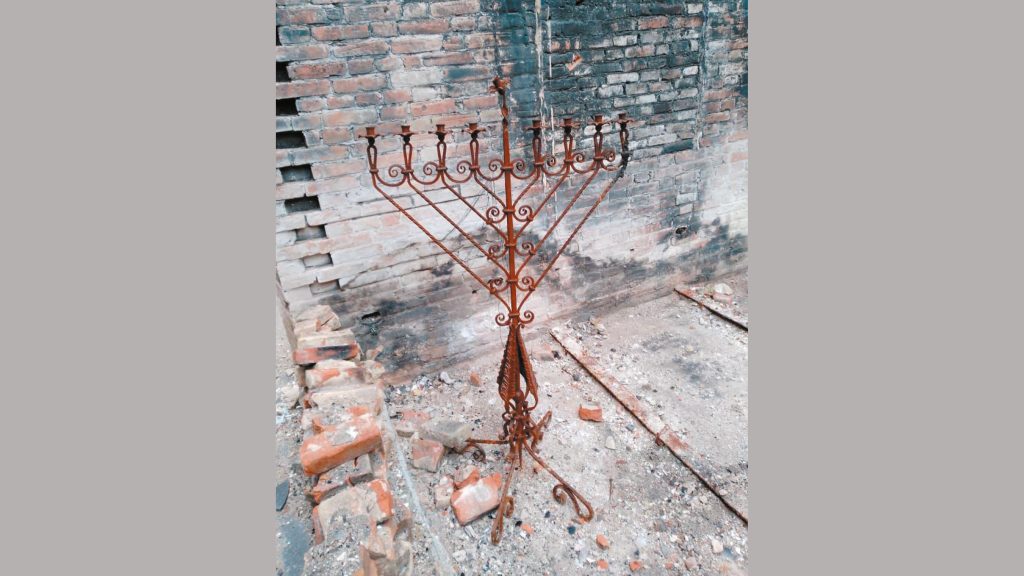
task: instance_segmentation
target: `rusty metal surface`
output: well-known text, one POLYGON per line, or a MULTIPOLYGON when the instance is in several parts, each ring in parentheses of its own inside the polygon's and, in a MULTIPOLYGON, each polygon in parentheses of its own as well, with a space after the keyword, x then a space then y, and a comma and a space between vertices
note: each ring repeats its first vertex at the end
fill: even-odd
POLYGON ((378 165, 377 140, 385 136, 368 126, 360 137, 367 139, 367 158, 373 187, 504 307, 495 317, 497 325, 509 328, 497 382, 504 409, 502 434, 496 439, 470 439, 464 451, 474 450, 477 457, 485 455, 480 444, 503 444, 509 447, 500 503, 491 534, 492 543, 500 542, 504 519, 513 514, 514 502, 508 492, 521 466, 524 451, 557 480, 551 494, 560 502, 571 501, 581 522, 593 519, 593 507, 537 454, 550 413, 535 421, 532 414, 538 403, 538 389, 522 335, 522 327, 532 322, 536 315, 524 306, 572 240, 624 173, 630 159, 628 125, 631 121, 624 112, 611 121, 598 114, 586 125, 592 128, 593 153, 589 161, 576 147, 576 130, 581 126, 571 118, 564 118, 559 126, 562 133, 562 160, 543 152, 543 121, 534 119, 527 129, 531 134, 531 160, 511 158, 507 97, 508 80, 495 77, 489 90, 498 94, 501 114, 502 157, 488 160, 485 168, 481 165, 479 134, 486 130, 473 122, 466 128, 470 158, 448 165, 447 152, 449 131, 443 123, 427 134, 436 137, 436 161, 427 161, 418 174, 412 165, 414 132, 405 124, 397 135, 402 141, 402 163, 389 166, 383 176, 378 165), (495 270, 490 277, 475 270, 412 215, 387 189, 409 188, 487 260, 495 270), (526 270, 538 252, 596 177, 603 173, 615 174, 536 277, 526 270), (498 239, 486 247, 466 231, 427 194, 426 188, 440 187, 469 208, 498 239), (586 178, 538 242, 520 241, 525 231, 562 185, 574 174, 586 178), (456 186, 478 185, 494 203, 481 213, 456 186), (620 153, 605 144, 605 128, 617 128, 620 153), (536 186, 543 198, 535 205, 524 203, 536 186), (514 193, 515 181, 526 182, 521 191, 514 193), (547 178, 556 179, 545 193, 547 178), (502 196, 495 192, 496 183, 502 185, 502 196))
POLYGON ((611 374, 602 369, 597 361, 578 343, 564 336, 556 329, 551 329, 550 334, 565 350, 571 356, 650 432, 655 436, 655 442, 668 448, 678 460, 700 480, 726 507, 746 524, 748 520, 746 514, 733 505, 723 494, 721 489, 712 482, 713 474, 711 465, 686 442, 679 438, 673 430, 657 416, 648 412, 637 397, 629 389, 611 374))
POLYGON ((677 286, 674 291, 698 304, 700 307, 708 310, 717 316, 738 327, 745 331, 748 331, 748 325, 740 320, 733 317, 724 311, 713 305, 702 301, 691 289, 687 288, 681 289, 677 286))

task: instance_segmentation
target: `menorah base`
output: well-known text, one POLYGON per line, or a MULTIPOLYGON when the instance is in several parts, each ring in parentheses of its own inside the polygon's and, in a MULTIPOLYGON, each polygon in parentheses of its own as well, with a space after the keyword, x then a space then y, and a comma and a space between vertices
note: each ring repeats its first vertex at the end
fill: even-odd
POLYGON ((531 414, 536 405, 537 395, 537 386, 518 322, 510 325, 509 335, 498 377, 499 392, 505 404, 503 434, 497 439, 468 439, 460 454, 473 450, 473 457, 481 462, 486 456, 481 444, 496 445, 503 444, 509 446, 497 513, 491 531, 491 542, 498 545, 502 535, 504 518, 509 517, 514 513, 514 499, 508 494, 517 474, 522 468, 524 451, 538 464, 554 477, 557 481, 552 490, 553 498, 563 505, 567 499, 571 501, 581 523, 593 520, 594 512, 589 502, 542 459, 538 454, 538 446, 542 439, 544 430, 550 422, 551 414, 550 410, 538 421, 534 421, 531 414), (526 390, 521 389, 520 376, 526 381, 526 390), (531 406, 528 398, 531 394, 535 400, 531 406))

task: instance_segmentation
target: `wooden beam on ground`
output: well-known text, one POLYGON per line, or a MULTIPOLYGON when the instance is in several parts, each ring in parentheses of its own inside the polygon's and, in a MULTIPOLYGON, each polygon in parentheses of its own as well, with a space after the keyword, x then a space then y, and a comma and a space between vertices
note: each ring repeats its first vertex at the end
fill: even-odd
POLYGON ((689 470, 722 502, 724 506, 742 520, 745 526, 748 522, 747 516, 725 498, 720 488, 713 483, 712 468, 705 458, 695 452, 690 445, 678 437, 676 433, 656 415, 648 413, 637 397, 622 383, 601 368, 597 361, 576 341, 566 337, 555 328, 550 331, 552 336, 573 358, 650 432, 654 435, 657 444, 666 446, 681 463, 689 470))
POLYGON ((681 289, 677 287, 673 289, 681 295, 689 299, 721 318, 748 332, 748 327, 747 323, 741 321, 731 316, 723 310, 713 305, 703 301, 691 290, 687 288, 681 289))

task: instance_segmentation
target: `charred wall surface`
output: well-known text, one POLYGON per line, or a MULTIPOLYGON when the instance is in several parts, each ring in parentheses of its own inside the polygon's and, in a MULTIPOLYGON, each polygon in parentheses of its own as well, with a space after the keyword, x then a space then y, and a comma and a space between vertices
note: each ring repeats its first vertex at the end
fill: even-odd
MULTIPOLYGON (((442 358, 470 354, 481 346, 503 344, 488 294, 371 188, 363 143, 355 134, 371 124, 387 135, 404 123, 423 133, 439 122, 457 130, 473 120, 493 130, 485 136, 480 158, 493 158, 500 116, 495 95, 486 91, 495 74, 511 79, 510 104, 515 150, 526 153, 524 126, 537 117, 550 124, 570 115, 581 121, 593 115, 626 111, 639 122, 631 128, 632 161, 624 176, 568 248, 530 302, 539 319, 648 298, 679 282, 711 278, 743 266, 747 249, 747 11, 745 0, 692 2, 599 0, 521 0, 422 2, 319 2, 279 0, 277 36, 277 274, 285 298, 293 314, 320 302, 329 304, 372 345, 378 332, 388 336, 379 342, 392 368, 422 367, 442 358)), ((487 261, 410 192, 398 199, 474 268, 487 271, 487 261)), ((539 239, 582 181, 569 180, 531 226, 527 239, 539 239)), ((543 265, 590 205, 593 194, 584 194, 537 256, 543 265)), ((470 232, 484 232, 471 213, 448 198, 442 205, 470 232)), ((435 159, 433 136, 417 136, 414 166, 435 159)), ((379 140, 382 168, 398 160, 398 137, 379 140)), ((457 133, 447 152, 450 161, 468 157, 465 134, 457 133)), ((484 191, 463 188, 463 193, 482 209, 488 206, 484 191)), ((560 139, 545 142, 557 152, 560 139)))

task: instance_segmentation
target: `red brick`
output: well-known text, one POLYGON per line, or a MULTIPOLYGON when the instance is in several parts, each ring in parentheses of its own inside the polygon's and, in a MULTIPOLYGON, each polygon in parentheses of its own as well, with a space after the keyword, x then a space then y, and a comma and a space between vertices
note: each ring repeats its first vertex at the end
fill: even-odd
POLYGON ((317 45, 311 46, 306 46, 293 45, 289 46, 276 46, 276 61, 281 62, 287 62, 299 60, 312 60, 324 58, 328 55, 328 50, 326 46, 317 45))
POLYGON ((392 37, 398 35, 398 28, 396 22, 375 22, 372 26, 373 37, 392 37))
POLYGON ((492 95, 485 95, 466 98, 463 103, 466 110, 481 110, 494 108, 497 104, 497 94, 492 95))
POLYGON ((668 25, 668 16, 654 16, 652 17, 646 17, 638 19, 638 30, 645 30, 663 28, 668 25))
POLYGON ((379 54, 384 54, 388 52, 388 45, 384 40, 376 39, 371 39, 367 40, 363 40, 347 43, 333 48, 332 52, 335 56, 340 57, 365 56, 379 54))
POLYGON ((393 500, 392 495, 386 482, 381 479, 374 479, 367 486, 373 491, 376 496, 376 504, 381 513, 384 518, 390 518, 393 513, 393 500))
POLYGON ((732 97, 736 95, 736 93, 734 90, 724 89, 722 90, 715 90, 707 91, 704 95, 705 101, 709 101, 720 100, 732 97))
POLYGON ((423 55, 420 59, 424 66, 442 66, 464 64, 469 64, 475 61, 474 55, 470 52, 458 52, 454 53, 443 53, 423 55))
POLYGON ((319 8, 277 8, 277 25, 310 24, 322 22, 326 20, 326 14, 324 10, 319 8))
POLYGON ((480 4, 478 0, 457 0, 459 1, 437 2, 431 3, 430 8, 430 12, 431 16, 438 17, 459 16, 461 15, 474 14, 480 11, 480 4))
POLYGON ((464 465, 457 470, 453 478, 455 489, 461 489, 470 484, 477 482, 480 478, 479 470, 476 466, 470 465, 464 465))
POLYGON ((744 151, 740 152, 734 152, 730 157, 730 162, 737 162, 749 159, 748 158, 748 153, 744 151))
POLYGON ((329 127, 334 126, 346 126, 375 124, 377 121, 377 114, 375 110, 371 109, 354 109, 352 110, 337 110, 324 113, 323 118, 324 125, 329 127))
POLYGON ((396 431, 400 436, 407 437, 412 436, 418 429, 420 425, 430 419, 429 415, 423 412, 412 410, 405 410, 402 414, 401 420, 395 424, 396 431))
POLYGON ((351 141, 353 138, 353 131, 349 128, 337 127, 335 128, 328 128, 323 130, 321 135, 322 139, 325 144, 338 144, 351 141))
POLYGON ((705 121, 708 123, 715 123, 728 121, 730 118, 729 112, 719 112, 717 113, 710 114, 705 117, 705 121))
POLYGON ((322 386, 332 379, 344 376, 347 377, 356 375, 359 368, 354 362, 346 361, 331 361, 318 363, 315 367, 307 370, 305 374, 306 380, 306 386, 311 389, 322 386))
POLYGON ((324 101, 326 108, 331 109, 347 108, 355 105, 355 100, 354 95, 333 95, 327 97, 324 101))
POLYGON ((296 102, 297 111, 302 112, 312 112, 324 109, 325 103, 322 98, 308 97, 310 98, 299 98, 296 102))
POLYGON ((381 109, 381 120, 404 120, 408 118, 409 114, 407 105, 401 105, 399 106, 386 106, 381 109))
POLYGON ((336 26, 321 26, 313 27, 311 31, 313 38, 322 41, 351 40, 350 39, 368 38, 370 35, 368 24, 356 24, 358 25, 336 26))
POLYGON ((413 104, 411 110, 414 117, 426 116, 453 113, 455 112, 455 102, 451 99, 446 99, 438 101, 426 103, 421 103, 413 104))
POLYGON ((437 471, 446 449, 444 445, 436 441, 424 439, 414 439, 411 444, 411 463, 413 467, 433 472, 437 471))
POLYGON ((345 486, 352 486, 373 479, 373 473, 369 453, 338 466, 320 476, 316 484, 310 491, 310 495, 317 504, 345 486))
POLYGON ((350 60, 348 63, 349 74, 354 75, 367 74, 373 72, 375 68, 373 59, 367 58, 368 59, 350 60))
POLYGON ((439 36, 412 36, 396 38, 391 43, 391 51, 395 54, 403 54, 435 51, 440 49, 442 44, 442 38, 439 36))
POLYGON ((289 74, 292 79, 300 80, 314 78, 326 78, 332 76, 337 76, 344 75, 346 71, 346 64, 343 62, 319 62, 295 64, 289 67, 289 74))
POLYGON ((403 22, 398 24, 399 31, 403 34, 440 34, 449 31, 449 23, 444 20, 427 20, 425 21, 403 22))
POLYGON ((468 523, 498 507, 500 500, 500 492, 502 479, 500 473, 495 473, 452 493, 451 501, 457 520, 463 525, 468 523))
POLYGON ((383 101, 389 104, 409 102, 412 98, 412 92, 408 89, 397 89, 395 90, 388 90, 383 92, 383 101))
POLYGON ((385 2, 387 3, 366 4, 360 3, 350 4, 344 5, 344 14, 345 20, 353 22, 368 21, 376 21, 392 19, 398 19, 400 7, 397 2, 385 2))
POLYGON ((358 343, 353 343, 345 345, 298 349, 293 352, 293 359, 296 364, 303 365, 314 364, 323 360, 338 359, 351 359, 359 357, 360 349, 358 343))
POLYGON ((378 71, 391 71, 399 69, 402 63, 400 58, 396 56, 389 56, 378 59, 375 64, 378 71))
POLYGON ((330 83, 326 80, 308 80, 302 81, 283 83, 278 83, 276 87, 277 94, 276 98, 289 98, 318 95, 323 95, 330 92, 330 83))
POLYGON ((300 448, 300 461, 304 471, 308 475, 320 474, 342 463, 363 455, 381 446, 381 432, 373 416, 362 410, 349 409, 347 421, 336 426, 328 426, 321 432, 306 439, 300 448))
POLYGON ((314 178, 321 179, 332 178, 338 176, 357 174, 361 174, 365 172, 367 168, 366 160, 362 158, 340 162, 336 162, 317 164, 312 167, 314 178))
POLYGON ((363 91, 378 90, 386 86, 386 79, 384 75, 380 74, 369 75, 335 80, 331 83, 336 94, 337 93, 344 94, 359 91, 363 91))

